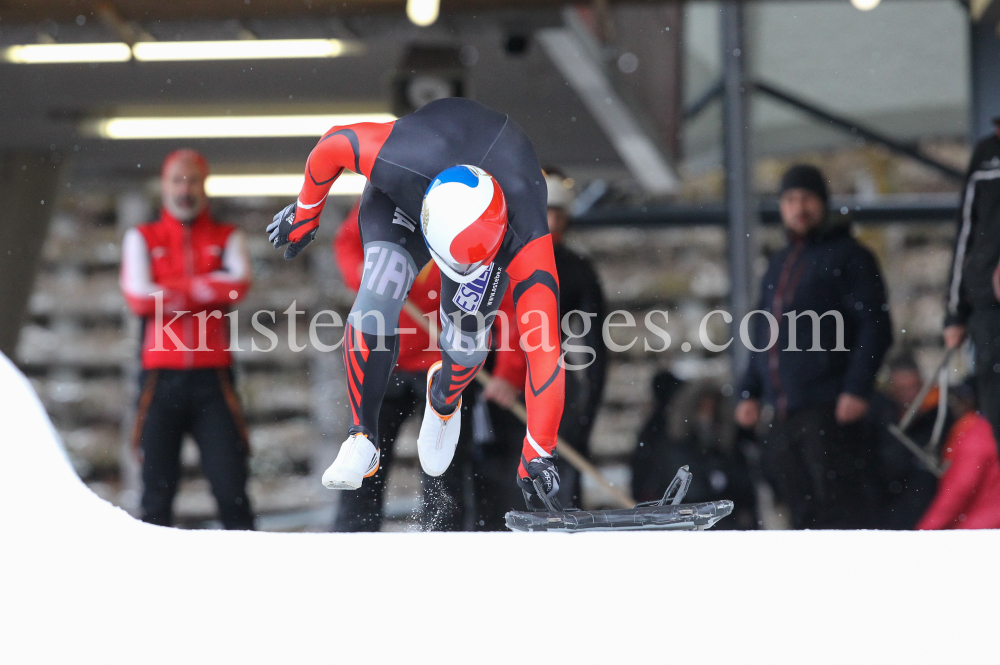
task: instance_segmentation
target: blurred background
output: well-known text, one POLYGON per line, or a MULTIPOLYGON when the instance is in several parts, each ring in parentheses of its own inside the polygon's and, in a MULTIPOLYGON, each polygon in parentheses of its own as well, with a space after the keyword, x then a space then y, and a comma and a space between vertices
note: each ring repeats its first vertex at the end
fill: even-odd
MULTIPOLYGON (((122 233, 158 214, 158 170, 166 153, 192 146, 208 158, 213 174, 207 185, 215 217, 241 226, 249 236, 256 284, 240 307, 243 338, 250 340, 249 313, 298 305, 300 338, 319 309, 349 310, 352 299, 333 263, 329 241, 362 189, 360 177, 339 180, 316 243, 298 261, 286 262, 267 243, 263 230, 275 212, 293 200, 302 180, 302 164, 319 135, 348 116, 388 120, 443 96, 467 96, 513 117, 531 137, 543 165, 557 165, 571 178, 576 192, 569 246, 595 261, 610 309, 630 310, 641 324, 647 310, 668 310, 672 346, 665 353, 645 352, 641 343, 611 357, 607 387, 591 441, 594 461, 617 485, 630 483, 629 459, 652 404, 651 377, 667 367, 680 379, 714 379, 728 398, 737 355, 709 353, 697 339, 703 314, 722 306, 748 312, 769 252, 782 243, 774 195, 785 167, 803 160, 822 165, 831 182, 834 209, 854 220, 860 240, 875 252, 884 268, 897 340, 912 346, 928 372, 937 363, 959 188, 972 145, 1000 111, 1000 0, 883 0, 591 2, 456 0, 202 0, 194 2, 51 0, 0 2, 0 346, 31 379, 61 434, 80 477, 101 497, 134 512, 139 495, 136 463, 127 444, 136 397, 138 322, 126 309, 118 284, 122 233)), ((281 315, 272 327, 282 341, 272 353, 237 353, 236 372, 251 431, 251 496, 264 530, 327 530, 337 498, 317 481, 342 439, 347 419, 341 354, 288 350, 288 324, 281 315)), ((405 427, 401 455, 389 479, 388 528, 406 529, 420 501, 415 444, 417 421, 405 427)), ((184 448, 185 474, 175 512, 180 525, 211 526, 216 510, 192 443, 184 448)), ((599 488, 584 484, 584 506, 608 505, 599 488)))

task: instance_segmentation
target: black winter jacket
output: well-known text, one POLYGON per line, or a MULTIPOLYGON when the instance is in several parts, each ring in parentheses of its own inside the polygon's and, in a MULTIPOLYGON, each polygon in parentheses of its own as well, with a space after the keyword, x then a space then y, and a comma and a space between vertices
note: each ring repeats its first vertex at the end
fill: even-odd
MULTIPOLYGON (((875 256, 854 239, 847 223, 831 223, 822 227, 805 239, 792 239, 789 245, 771 257, 762 285, 758 309, 771 313, 778 322, 779 333, 776 343, 767 350, 751 351, 750 363, 739 389, 741 398, 761 398, 775 406, 780 417, 802 408, 833 405, 843 391, 866 399, 870 395, 876 374, 893 338, 884 285, 875 256), (820 350, 813 351, 813 321, 805 311, 814 311, 820 318, 820 350), (823 316, 826 312, 839 312, 843 320, 843 350, 837 351, 837 324, 834 314, 823 316), (789 350, 789 313, 797 313, 795 330, 797 351, 789 350)), ((753 348, 765 350, 771 337, 771 326, 764 314, 755 314, 750 321, 749 336, 753 348)))
POLYGON ((1000 261, 1000 138, 994 135, 979 142, 972 156, 959 209, 958 232, 955 245, 950 283, 947 298, 947 311, 945 325, 966 324, 973 309, 983 309, 1000 307, 994 292, 993 277, 1000 261))
MULTIPOLYGON (((559 434, 572 445, 579 447, 585 452, 589 449, 589 438, 604 389, 607 366, 607 349, 602 340, 602 326, 605 315, 605 303, 600 280, 590 260, 570 250, 561 242, 553 247, 556 268, 560 284, 560 316, 565 317, 567 313, 576 310, 596 315, 590 320, 589 334, 573 339, 572 345, 592 348, 595 353, 593 361, 584 371, 566 371, 566 401, 559 434)), ((573 315, 568 324, 571 331, 578 333, 584 329, 580 315, 573 315)), ((570 364, 585 364, 590 358, 584 357, 570 359, 570 364)))

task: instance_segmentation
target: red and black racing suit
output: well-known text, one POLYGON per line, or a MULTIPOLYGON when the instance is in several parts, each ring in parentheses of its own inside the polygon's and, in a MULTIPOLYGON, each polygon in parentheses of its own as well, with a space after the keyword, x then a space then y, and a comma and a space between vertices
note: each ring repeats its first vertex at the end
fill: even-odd
POLYGON ((392 123, 361 123, 333 128, 322 137, 308 158, 305 183, 299 195, 295 221, 288 238, 295 243, 315 229, 331 185, 346 168, 368 178, 359 211, 359 224, 365 252, 365 268, 359 293, 349 318, 344 348, 354 426, 350 432, 367 432, 377 441, 378 414, 398 346, 397 326, 400 309, 418 272, 431 258, 418 223, 424 194, 432 179, 448 167, 464 164, 480 167, 495 177, 505 195, 508 211, 508 228, 498 255, 483 278, 464 285, 442 276, 440 345, 443 365, 431 392, 432 405, 441 412, 450 413, 463 389, 479 371, 489 349, 489 331, 509 281, 513 282, 513 302, 528 366, 525 388, 528 418, 518 475, 526 478, 525 466, 533 458, 553 454, 564 401, 564 373, 560 362, 559 285, 546 218, 546 186, 534 149, 525 133, 509 117, 468 99, 450 98, 434 102, 392 123))

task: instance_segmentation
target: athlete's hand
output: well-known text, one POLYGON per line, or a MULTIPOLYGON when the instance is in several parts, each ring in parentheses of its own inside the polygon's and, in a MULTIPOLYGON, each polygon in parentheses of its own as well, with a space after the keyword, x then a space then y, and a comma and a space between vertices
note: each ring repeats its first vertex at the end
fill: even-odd
POLYGON ((314 239, 318 230, 318 215, 295 222, 297 207, 297 203, 291 203, 274 216, 272 223, 267 226, 266 230, 269 234, 269 240, 276 249, 288 245, 284 254, 286 261, 294 258, 314 239), (292 236, 298 239, 292 241, 292 236))
POLYGON ((528 476, 524 477, 518 477, 518 483, 522 490, 531 495, 537 495, 533 482, 536 477, 540 479, 546 497, 553 498, 559 490, 560 476, 552 458, 537 457, 528 462, 526 469, 528 476))

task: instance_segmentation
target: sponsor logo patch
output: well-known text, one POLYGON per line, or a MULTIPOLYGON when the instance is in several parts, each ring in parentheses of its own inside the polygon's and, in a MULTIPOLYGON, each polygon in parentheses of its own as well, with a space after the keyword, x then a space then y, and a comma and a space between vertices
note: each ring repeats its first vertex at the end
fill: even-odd
POLYGON ((452 301, 463 311, 470 314, 476 313, 479 309, 489 282, 493 269, 493 264, 491 264, 475 280, 460 285, 452 301))

